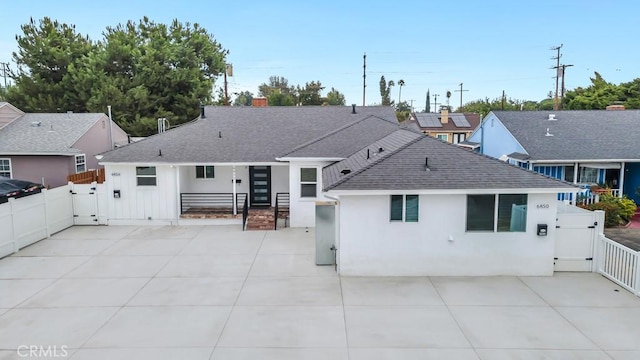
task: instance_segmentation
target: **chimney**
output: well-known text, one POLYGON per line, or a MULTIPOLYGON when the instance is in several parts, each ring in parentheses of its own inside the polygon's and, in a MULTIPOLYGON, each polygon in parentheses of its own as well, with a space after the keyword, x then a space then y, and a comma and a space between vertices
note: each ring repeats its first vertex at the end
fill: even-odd
POLYGON ((356 114, 357 113, 356 110, 356 104, 352 104, 352 114, 356 114))
POLYGON ((443 124, 447 124, 449 119, 448 120, 449 114, 449 108, 445 106, 442 106, 441 109, 441 123, 443 124))
POLYGON ((206 118, 205 113, 205 105, 201 104, 200 107, 200 118, 202 119, 206 118))
POLYGON ((264 97, 257 97, 252 99, 252 106, 255 107, 268 107, 268 99, 264 97))

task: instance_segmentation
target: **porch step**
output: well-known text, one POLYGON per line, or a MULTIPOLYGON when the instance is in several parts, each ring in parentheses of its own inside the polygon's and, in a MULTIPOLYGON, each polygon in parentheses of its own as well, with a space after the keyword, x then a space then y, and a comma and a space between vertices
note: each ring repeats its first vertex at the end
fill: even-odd
POLYGON ((246 227, 246 230, 273 230, 275 223, 274 208, 266 208, 264 209, 249 209, 246 227))

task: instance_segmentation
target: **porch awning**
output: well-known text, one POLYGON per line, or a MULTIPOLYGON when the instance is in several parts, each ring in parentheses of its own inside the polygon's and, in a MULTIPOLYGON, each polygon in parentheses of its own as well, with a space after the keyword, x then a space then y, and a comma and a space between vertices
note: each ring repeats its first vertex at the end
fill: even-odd
POLYGON ((580 168, 581 167, 589 168, 602 169, 620 169, 621 167, 621 163, 579 163, 580 168))

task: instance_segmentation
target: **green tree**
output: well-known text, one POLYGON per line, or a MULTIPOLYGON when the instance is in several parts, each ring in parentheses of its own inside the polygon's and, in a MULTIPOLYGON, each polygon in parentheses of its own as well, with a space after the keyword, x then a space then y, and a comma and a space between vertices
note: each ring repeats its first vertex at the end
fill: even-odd
POLYGON ((108 27, 104 34, 104 40, 98 43, 98 50, 86 65, 90 68, 94 62, 102 72, 98 73, 91 73, 91 69, 85 69, 94 84, 93 95, 88 103, 91 110, 102 111, 109 104, 113 104, 115 121, 127 131, 139 135, 147 135, 154 132, 157 117, 166 117, 172 125, 184 123, 198 117, 200 103, 211 103, 214 79, 225 70, 225 57, 228 52, 222 48, 208 32, 197 24, 183 23, 175 20, 169 25, 156 23, 145 17, 137 23, 132 21, 112 27, 108 27))
POLYGON ((326 103, 329 105, 345 105, 346 103, 345 96, 337 90, 333 88, 330 89, 332 90, 328 92, 326 98, 326 103))
POLYGON ((296 104, 295 87, 290 87, 287 79, 280 76, 270 76, 269 83, 264 83, 259 86, 259 96, 267 98, 270 106, 292 106, 296 104))
POLYGON ((566 92, 564 102, 564 109, 569 109, 573 110, 580 109, 588 110, 593 109, 605 109, 607 105, 618 104, 625 105, 625 108, 634 109, 640 108, 640 78, 636 78, 630 82, 622 83, 618 85, 607 82, 598 72, 594 72, 594 77, 590 78, 592 84, 585 88, 580 87, 566 92))
POLYGON ((13 53, 13 59, 19 69, 14 73, 10 73, 15 85, 8 89, 6 97, 9 102, 26 112, 53 112, 66 111, 83 112, 87 110, 87 101, 92 89, 87 83, 83 83, 76 81, 79 77, 76 73, 81 69, 87 58, 95 49, 88 37, 78 34, 74 25, 67 25, 46 17, 37 22, 32 19, 28 23, 21 26, 23 34, 16 36, 18 51, 13 53))
POLYGON ((379 84, 380 88, 381 100, 381 104, 384 106, 389 106, 393 105, 394 102, 390 100, 390 92, 391 88, 395 85, 392 79, 388 82, 387 82, 384 76, 385 75, 382 75, 379 84))
POLYGON ((248 91, 245 91, 238 93, 233 103, 234 106, 251 106, 252 104, 253 96, 254 98, 253 93, 252 93, 248 91))
POLYGON ((167 117, 173 126, 193 119, 199 115, 199 103, 212 103, 212 87, 215 79, 224 69, 226 52, 208 32, 197 24, 181 23, 175 20, 169 25, 155 23, 145 17, 137 23, 132 21, 105 29, 103 40, 94 43, 89 38, 78 35, 74 27, 44 18, 38 25, 32 20, 22 27, 23 35, 17 36, 19 51, 13 57, 20 70, 13 76, 15 85, 7 96, 13 104, 26 111, 36 112, 77 111, 105 112, 107 105, 112 105, 114 120, 128 132, 134 135, 147 135, 155 132, 157 117, 167 117))
POLYGON ((306 83, 304 88, 297 86, 296 90, 297 96, 297 104, 305 106, 308 105, 322 105, 324 101, 321 94, 324 88, 319 81, 313 81, 306 83))

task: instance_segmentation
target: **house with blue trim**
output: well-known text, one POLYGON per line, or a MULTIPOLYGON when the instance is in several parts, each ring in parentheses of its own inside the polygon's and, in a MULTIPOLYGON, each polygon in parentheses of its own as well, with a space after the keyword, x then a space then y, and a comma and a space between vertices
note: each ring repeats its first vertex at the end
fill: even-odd
POLYGON ((551 113, 547 111, 492 111, 483 120, 481 124, 462 146, 470 147, 484 154, 539 173, 586 187, 598 184, 607 186, 614 195, 625 196, 640 204, 640 197, 637 192, 640 182, 640 110, 611 111, 603 110, 582 110, 580 111, 559 111, 551 113))

